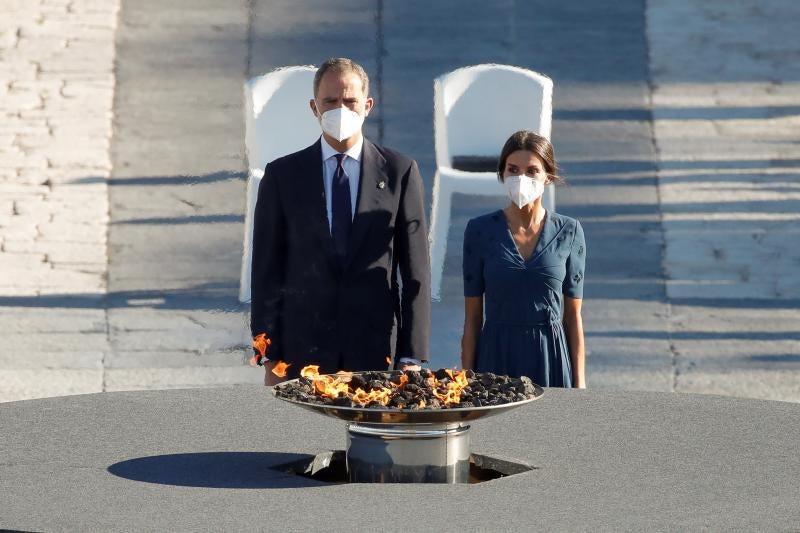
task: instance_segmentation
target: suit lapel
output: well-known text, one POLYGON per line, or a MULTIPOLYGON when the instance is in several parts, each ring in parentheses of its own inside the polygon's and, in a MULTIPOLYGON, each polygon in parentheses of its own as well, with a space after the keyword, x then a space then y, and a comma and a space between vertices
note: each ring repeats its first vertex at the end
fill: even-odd
POLYGON ((353 222, 352 232, 349 241, 346 262, 348 266, 369 232, 371 225, 381 211, 391 211, 387 204, 391 198, 389 183, 385 167, 386 161, 374 145, 365 138, 362 153, 357 207, 353 222))

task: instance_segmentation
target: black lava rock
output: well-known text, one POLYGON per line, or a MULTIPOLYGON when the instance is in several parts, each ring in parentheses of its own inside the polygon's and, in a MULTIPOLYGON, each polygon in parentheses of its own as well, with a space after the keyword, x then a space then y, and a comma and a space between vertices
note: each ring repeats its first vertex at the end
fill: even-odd
POLYGON ((515 378, 491 373, 476 373, 470 370, 466 371, 467 386, 460 390, 460 402, 448 404, 439 399, 449 394, 449 385, 454 386, 454 381, 444 368, 433 372, 427 369, 417 371, 371 372, 355 373, 348 377, 338 379, 349 379, 350 395, 341 395, 335 398, 318 394, 313 379, 301 378, 283 383, 274 387, 277 396, 295 401, 323 405, 342 407, 358 407, 372 409, 428 409, 432 410, 485 407, 523 401, 535 396, 536 387, 528 377, 515 378), (373 398, 368 399, 366 405, 353 401, 352 392, 359 388, 365 391, 378 393, 387 389, 391 390, 385 405, 373 398), (406 380, 401 379, 404 374, 406 380))

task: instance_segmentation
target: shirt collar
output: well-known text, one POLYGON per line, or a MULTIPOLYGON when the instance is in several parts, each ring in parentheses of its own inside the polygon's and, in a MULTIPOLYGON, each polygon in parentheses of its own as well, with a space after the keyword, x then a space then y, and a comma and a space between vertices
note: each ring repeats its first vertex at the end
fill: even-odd
MULTIPOLYGON (((360 161, 364 140, 363 133, 359 138, 355 145, 345 152, 347 156, 357 161, 360 161)), ((339 153, 328 143, 324 136, 321 136, 322 160, 326 161, 332 157, 339 153)))

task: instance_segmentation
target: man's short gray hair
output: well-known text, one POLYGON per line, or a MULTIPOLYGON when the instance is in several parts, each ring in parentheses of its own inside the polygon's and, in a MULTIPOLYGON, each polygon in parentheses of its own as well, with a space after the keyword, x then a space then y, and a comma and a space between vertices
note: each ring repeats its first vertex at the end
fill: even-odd
POLYGON ((329 58, 320 65, 315 75, 313 84, 314 96, 316 98, 320 83, 323 76, 328 72, 332 72, 340 74, 352 72, 358 75, 362 81, 363 91, 366 98, 369 94, 369 79, 367 74, 362 66, 348 58, 329 58))

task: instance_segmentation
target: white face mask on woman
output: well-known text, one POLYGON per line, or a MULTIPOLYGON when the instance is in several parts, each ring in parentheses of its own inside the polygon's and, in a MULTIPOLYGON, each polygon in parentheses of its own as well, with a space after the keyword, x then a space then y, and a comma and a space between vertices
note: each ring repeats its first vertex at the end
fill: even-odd
POLYGON ((503 182, 507 193, 512 202, 520 208, 534 201, 543 195, 545 184, 545 179, 533 178, 523 175, 517 176, 506 176, 503 182))
POLYGON ((322 130, 329 135, 339 141, 349 138, 361 130, 362 125, 364 121, 364 117, 346 107, 338 108, 327 111, 321 115, 320 122, 322 130))

